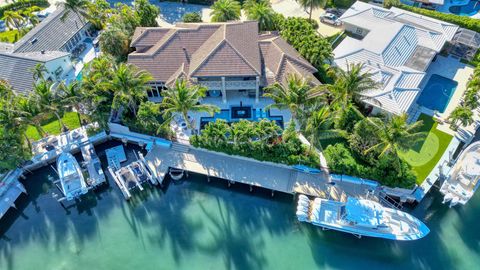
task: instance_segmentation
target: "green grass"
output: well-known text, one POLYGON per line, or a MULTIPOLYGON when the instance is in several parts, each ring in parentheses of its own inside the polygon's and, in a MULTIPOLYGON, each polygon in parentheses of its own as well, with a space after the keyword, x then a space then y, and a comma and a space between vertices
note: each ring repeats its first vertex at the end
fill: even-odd
MULTIPOLYGON (((80 123, 76 112, 68 112, 63 115, 62 120, 65 125, 71 130, 80 127, 80 123)), ((54 118, 50 118, 50 121, 42 125, 43 130, 50 135, 57 135, 61 133, 61 127, 59 121, 54 118)), ((28 126, 26 133, 28 138, 32 140, 38 140, 42 138, 34 126, 28 126)))
POLYGON ((427 138, 413 146, 410 150, 400 153, 401 158, 411 165, 417 176, 417 184, 421 184, 433 169, 445 151, 453 137, 437 129, 438 123, 435 122, 432 117, 424 114, 419 116, 419 120, 423 120, 422 131, 428 132, 427 138))
POLYGON ((12 43, 16 42, 16 41, 21 38, 21 36, 18 31, 19 30, 8 30, 10 31, 0 32, 0 41, 9 42, 7 43, 12 43), (15 36, 18 34, 17 40, 16 40, 15 36))

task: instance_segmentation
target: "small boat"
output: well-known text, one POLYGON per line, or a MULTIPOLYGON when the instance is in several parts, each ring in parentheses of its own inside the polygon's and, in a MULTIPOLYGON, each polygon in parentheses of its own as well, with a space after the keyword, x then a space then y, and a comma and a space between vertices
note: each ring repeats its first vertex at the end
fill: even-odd
POLYGON ((67 152, 63 152, 57 159, 57 171, 60 177, 61 189, 67 201, 77 198, 81 195, 86 194, 88 190, 84 177, 84 176, 78 163, 74 156, 67 152))
POLYGON ((341 202, 318 198, 311 200, 303 194, 299 196, 296 215, 299 221, 306 222, 327 229, 336 230, 352 234, 360 238, 361 236, 374 237, 395 240, 416 240, 422 238, 428 234, 430 230, 424 223, 409 214, 399 210, 385 207, 378 203, 370 200, 352 198, 348 198, 346 202, 341 202))
POLYGON ((439 190, 444 196, 443 203, 449 203, 450 207, 460 204, 465 205, 474 194, 478 187, 480 182, 480 142, 475 142, 466 148, 460 155, 457 161, 449 173, 446 179, 439 190))

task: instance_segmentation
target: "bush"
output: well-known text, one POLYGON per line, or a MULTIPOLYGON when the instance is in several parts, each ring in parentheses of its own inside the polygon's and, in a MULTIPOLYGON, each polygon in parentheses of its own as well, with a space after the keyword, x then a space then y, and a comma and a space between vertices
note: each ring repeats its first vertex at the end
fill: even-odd
POLYGON ((27 7, 35 6, 47 8, 50 5, 48 1, 49 0, 25 0, 23 1, 19 1, 8 4, 0 7, 0 18, 3 17, 5 11, 9 11, 10 10, 15 11, 20 10, 27 7))
POLYGON ((471 18, 467 16, 459 16, 459 15, 443 13, 431 10, 424 9, 410 6, 403 4, 397 5, 399 8, 419 14, 438 19, 443 21, 452 23, 464 28, 466 28, 480 33, 480 20, 471 18))
POLYGON ((195 23, 202 22, 202 18, 200 13, 196 12, 191 12, 183 15, 182 20, 185 23, 195 23))

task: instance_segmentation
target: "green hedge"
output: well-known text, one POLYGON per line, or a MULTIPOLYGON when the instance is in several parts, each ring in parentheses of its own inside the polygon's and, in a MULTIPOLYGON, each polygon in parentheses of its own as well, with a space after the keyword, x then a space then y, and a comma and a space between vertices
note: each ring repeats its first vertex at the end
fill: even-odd
POLYGON ((33 6, 43 7, 47 7, 50 5, 48 1, 49 0, 22 0, 24 1, 20 1, 8 4, 4 6, 0 7, 0 18, 4 16, 3 15, 5 11, 14 10, 14 11, 33 6))
MULTIPOLYGON (((192 4, 204 5, 208 5, 209 6, 213 4, 214 0, 186 0, 185 3, 192 4)), ((159 0, 159 2, 182 2, 179 0, 159 0)), ((240 0, 239 2, 241 2, 240 0)))
POLYGON ((471 18, 467 16, 461 16, 453 14, 448 14, 430 10, 414 7, 402 4, 401 4, 396 7, 422 15, 438 19, 443 21, 452 23, 464 28, 466 28, 480 33, 480 20, 471 18))

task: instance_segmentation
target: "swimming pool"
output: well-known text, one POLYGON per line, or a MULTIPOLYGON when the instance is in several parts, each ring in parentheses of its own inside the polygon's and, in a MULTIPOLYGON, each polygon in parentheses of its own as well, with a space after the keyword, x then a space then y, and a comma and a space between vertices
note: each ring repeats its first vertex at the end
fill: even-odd
POLYGON ((468 4, 461 6, 451 6, 449 9, 450 12, 454 14, 466 16, 472 16, 476 14, 480 11, 480 1, 476 0, 471 0, 468 4))
POLYGON ((444 112, 458 84, 457 82, 439 75, 433 74, 428 81, 421 94, 417 102, 420 105, 429 109, 438 111, 442 113, 444 112))

